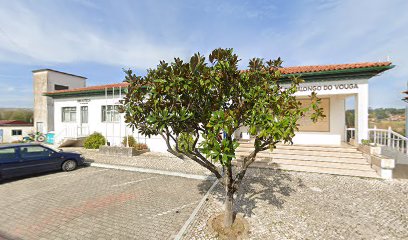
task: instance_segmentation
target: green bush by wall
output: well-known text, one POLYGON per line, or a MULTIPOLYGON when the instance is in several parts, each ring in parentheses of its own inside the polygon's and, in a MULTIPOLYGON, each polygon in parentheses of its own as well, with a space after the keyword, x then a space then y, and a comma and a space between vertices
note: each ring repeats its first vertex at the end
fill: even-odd
POLYGON ((84 148, 89 149, 99 149, 100 146, 105 144, 105 137, 100 133, 95 132, 87 137, 84 142, 84 148))

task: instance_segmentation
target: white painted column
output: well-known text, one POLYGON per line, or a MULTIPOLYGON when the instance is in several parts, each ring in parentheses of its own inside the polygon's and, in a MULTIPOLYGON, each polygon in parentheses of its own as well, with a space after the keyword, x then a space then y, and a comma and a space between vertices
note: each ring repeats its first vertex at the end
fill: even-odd
POLYGON ((369 101, 368 94, 368 83, 364 83, 366 84, 360 84, 359 86, 359 90, 355 98, 355 115, 356 139, 360 144, 362 139, 368 139, 368 99, 369 101))

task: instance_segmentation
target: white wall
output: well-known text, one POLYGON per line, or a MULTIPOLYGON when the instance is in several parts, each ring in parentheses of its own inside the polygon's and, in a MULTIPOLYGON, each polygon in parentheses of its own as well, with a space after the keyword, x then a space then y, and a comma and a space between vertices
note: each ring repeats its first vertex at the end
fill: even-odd
POLYGON ((345 138, 345 98, 354 95, 359 99, 358 108, 356 116, 356 119, 358 123, 358 128, 360 138, 366 135, 368 130, 368 79, 357 79, 353 80, 324 81, 314 82, 306 82, 301 84, 299 91, 294 94, 297 96, 309 96, 312 92, 313 89, 319 97, 330 96, 330 110, 331 114, 330 125, 330 133, 299 133, 294 137, 294 142, 298 144, 316 144, 339 145, 345 138))
POLYGON ((0 126, 0 129, 3 130, 3 137, 2 142, 0 139, 0 143, 10 143, 16 141, 20 141, 29 134, 34 132, 34 128, 31 126, 0 126), (12 130, 22 130, 22 135, 20 136, 12 136, 12 130))
MULTIPOLYGON (((90 133, 95 132, 99 132, 106 136, 111 145, 120 145, 122 139, 127 133, 132 135, 142 143, 147 143, 151 151, 162 152, 167 151, 166 145, 161 136, 154 136, 148 139, 137 133, 137 129, 133 134, 130 128, 126 127, 122 116, 122 123, 103 123, 101 117, 101 107, 104 105, 112 105, 120 103, 117 96, 113 100, 111 95, 106 101, 104 96, 88 96, 90 97, 74 98, 54 99, 54 104, 55 138, 57 142, 68 135, 67 131, 74 131, 79 126, 80 114, 80 106, 88 105, 89 127, 90 133), (61 111, 62 107, 77 107, 77 123, 61 123, 62 117, 61 111), (77 100, 90 99, 85 105, 77 100)), ((317 93, 319 97, 323 97, 330 98, 330 132, 298 132, 294 139, 294 144, 340 145, 345 139, 345 100, 348 96, 361 94, 360 99, 368 98, 368 92, 365 91, 367 84, 367 80, 344 80, 346 81, 314 82, 303 83, 301 88, 295 95, 301 97, 309 96, 311 92, 308 88, 313 88, 317 93)), ((368 121, 368 119, 362 119, 360 122, 368 121)))
POLYGON ((84 128, 89 128, 89 133, 98 132, 105 136, 112 146, 120 146, 124 137, 127 135, 133 135, 138 142, 147 144, 150 150, 156 152, 166 152, 167 148, 165 142, 161 136, 153 136, 149 138, 137 133, 136 129, 133 133, 131 128, 127 127, 124 121, 124 114, 121 114, 122 121, 115 123, 108 123, 102 122, 102 106, 107 105, 115 105, 119 104, 119 98, 112 99, 112 95, 106 100, 104 96, 90 96, 92 97, 74 98, 54 99, 55 109, 54 113, 55 129, 55 141, 57 142, 61 141, 64 137, 71 137, 74 135, 77 128, 80 124, 80 106, 88 106, 88 124, 83 124, 84 128), (66 123, 62 122, 62 107, 77 107, 76 116, 76 123, 66 123), (85 104, 77 101, 85 99, 90 100, 85 104))
POLYGON ((43 123, 44 129, 44 133, 54 130, 54 106, 53 99, 42 95, 46 92, 54 91, 55 84, 67 86, 71 89, 85 87, 87 79, 58 72, 47 70, 42 71, 37 71, 33 72, 34 100, 34 126, 36 129, 38 121, 39 122, 43 123))
POLYGON ((330 110, 329 117, 330 122, 329 124, 330 128, 330 132, 298 132, 293 140, 294 144, 317 145, 340 145, 345 138, 345 101, 346 95, 335 95, 333 96, 319 96, 322 97, 329 97, 330 101, 330 110))

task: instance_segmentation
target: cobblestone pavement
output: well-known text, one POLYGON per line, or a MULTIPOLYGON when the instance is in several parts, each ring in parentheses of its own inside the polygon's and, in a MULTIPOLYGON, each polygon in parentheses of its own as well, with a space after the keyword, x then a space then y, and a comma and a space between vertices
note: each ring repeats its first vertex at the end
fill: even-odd
POLYGON ((0 239, 143 239, 168 239, 177 234, 212 183, 208 181, 203 181, 159 175, 87 167, 70 172, 60 172, 7 181, 0 184, 0 239))
POLYGON ((66 151, 76 151, 80 152, 85 156, 86 160, 92 162, 109 164, 120 165, 132 166, 136 167, 170 171, 178 172, 201 175, 212 176, 212 173, 197 163, 190 159, 180 159, 168 153, 149 152, 136 156, 131 157, 119 156, 112 156, 101 154, 96 150, 92 150, 81 148, 65 148, 66 151))
MULTIPOLYGON (((267 171, 252 170, 251 177, 246 176, 241 190, 236 197, 236 211, 243 213, 250 224, 251 229, 250 238, 255 239, 408 239, 408 180, 398 180, 388 181, 308 173, 267 171)), ((208 218, 215 213, 222 211, 223 192, 219 183, 206 203, 201 209, 197 217, 187 230, 184 239, 217 239, 206 227, 208 218)))

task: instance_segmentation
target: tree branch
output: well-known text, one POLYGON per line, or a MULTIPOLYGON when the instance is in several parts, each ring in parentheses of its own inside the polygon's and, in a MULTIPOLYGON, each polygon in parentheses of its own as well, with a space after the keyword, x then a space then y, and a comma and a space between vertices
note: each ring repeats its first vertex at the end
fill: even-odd
MULTIPOLYGON (((244 177, 248 167, 255 161, 257 153, 261 151, 265 150, 269 148, 271 144, 276 144, 280 141, 277 141, 271 142, 272 140, 265 142, 258 147, 260 148, 255 147, 255 150, 251 152, 248 156, 245 157, 240 170, 236 175, 235 179, 232 186, 235 192, 238 189, 243 178, 244 177)), ((256 141, 260 140, 258 139, 254 140, 256 141)))

